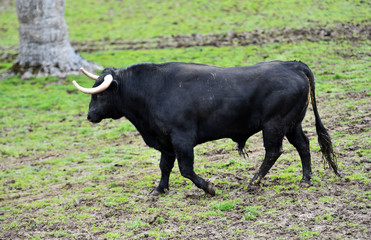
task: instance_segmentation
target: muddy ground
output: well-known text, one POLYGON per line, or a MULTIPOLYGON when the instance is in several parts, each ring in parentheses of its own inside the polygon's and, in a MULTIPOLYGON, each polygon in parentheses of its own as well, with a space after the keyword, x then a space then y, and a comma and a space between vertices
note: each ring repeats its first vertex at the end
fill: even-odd
POLYGON ((360 23, 338 23, 333 27, 322 26, 293 28, 272 29, 268 31, 260 30, 255 30, 251 32, 238 32, 231 31, 224 34, 199 34, 181 35, 164 37, 160 37, 153 39, 134 42, 129 42, 122 40, 108 41, 104 40, 98 43, 94 42, 72 43, 77 51, 86 52, 90 52, 99 51, 111 48, 118 50, 131 49, 129 50, 146 49, 177 48, 201 46, 213 46, 217 47, 224 46, 244 46, 254 44, 260 45, 270 43, 287 43, 301 41, 322 41, 345 40, 356 41, 358 40, 371 39, 371 26, 370 21, 365 21, 360 23))
MULTIPOLYGON (((22 221, 30 222, 28 226, 21 227, 19 231, 6 230, 0 234, 0 239, 22 239, 34 234, 49 233, 62 228, 76 239, 104 239, 106 233, 110 232, 118 223, 125 223, 125 219, 135 214, 147 225, 134 228, 134 239, 156 239, 148 233, 154 228, 165 229, 169 235, 161 238, 166 239, 301 239, 305 238, 324 239, 371 239, 371 210, 370 198, 371 184, 363 179, 352 179, 346 174, 360 172, 370 177, 371 161, 360 149, 370 150, 370 144, 350 145, 345 141, 336 145, 336 151, 342 167, 343 179, 328 180, 335 177, 329 169, 322 172, 322 160, 318 153, 313 153, 314 175, 320 179, 309 189, 293 189, 291 182, 268 177, 260 190, 250 194, 246 189, 246 183, 260 164, 264 151, 260 134, 249 139, 248 159, 243 161, 252 161, 252 166, 247 169, 239 169, 231 172, 223 171, 216 173, 210 170, 214 178, 228 182, 216 184, 216 188, 229 193, 227 200, 220 194, 213 197, 221 202, 228 200, 239 200, 233 210, 223 212, 223 216, 206 216, 189 220, 169 214, 171 206, 166 206, 160 214, 144 214, 103 206, 99 200, 84 198, 76 200, 75 204, 66 210, 66 215, 74 214, 80 206, 96 206, 98 210, 92 213, 95 217, 94 221, 87 221, 84 227, 72 221, 60 222, 53 224, 35 223, 31 216, 40 212, 42 208, 25 211, 22 221), (259 212, 254 219, 243 219, 247 206, 260 206, 259 212), (89 232, 93 225, 102 225, 106 227, 96 232, 89 232), (274 186, 283 186, 284 190, 278 192, 274 186), (161 216, 162 222, 157 221, 161 216)), ((113 46, 113 49, 135 49, 204 46, 242 45, 300 41, 304 40, 315 41, 330 41, 334 38, 351 40, 370 39, 371 25, 347 23, 330 29, 323 27, 316 28, 284 29, 267 32, 257 31, 246 33, 239 33, 175 36, 139 42, 127 42, 119 40, 111 42, 88 43, 73 43, 76 49, 83 52, 104 51, 107 45, 113 46)), ((357 105, 351 109, 334 108, 322 104, 334 101, 351 100, 356 102, 362 99, 371 99, 365 90, 360 92, 339 93, 334 96, 318 96, 322 119, 332 119, 325 122, 330 132, 356 135, 356 143, 365 143, 368 137, 361 133, 369 132, 371 124, 371 104, 357 105), (353 114, 358 118, 352 119, 353 114)), ((209 167, 222 162, 228 163, 232 153, 218 148, 218 143, 204 146, 210 150, 200 154, 207 159, 209 167)), ((209 198, 201 191, 193 187, 186 190, 179 200, 185 203, 187 209, 195 209, 209 198)), ((143 188, 143 195, 133 197, 142 208, 161 208, 169 196, 151 197, 146 195, 152 188, 143 188)), ((309 110, 304 124, 309 138, 315 138, 313 112, 309 110)), ((293 163, 279 160, 270 172, 272 174, 289 167, 293 163)), ((13 199, 15 204, 42 199, 45 195, 39 195, 13 199)), ((112 179, 119 179, 123 176, 120 170, 111 172, 112 179)), ((78 189, 83 186, 71 185, 59 186, 59 189, 78 189)), ((175 195, 179 192, 174 185, 168 195, 175 195)), ((3 54, 2 59, 16 58, 16 55, 3 54)), ((295 149, 284 147, 284 153, 292 153, 295 149)), ((140 177, 131 175, 132 181, 140 181, 140 177)), ((51 238, 58 238, 58 235, 47 235, 51 238)), ((58 190, 47 194, 53 194, 58 195, 58 190)), ((290 173, 297 176, 301 172, 290 173)), ((140 135, 135 136, 141 142, 140 135)), ((145 147, 142 142, 140 147, 145 147)), ((285 141, 284 146, 289 144, 285 141)))
MULTIPOLYGON (((256 30, 249 32, 236 32, 232 31, 224 34, 196 34, 161 37, 139 41, 126 41, 123 39, 110 40, 104 39, 97 42, 72 42, 71 44, 77 52, 92 52, 112 50, 128 50, 151 49, 174 48, 205 46, 244 46, 253 44, 258 45, 270 43, 286 43, 302 41, 325 41, 346 40, 348 41, 371 40, 371 21, 364 21, 359 23, 337 23, 334 27, 320 26, 308 27, 271 29, 266 31, 260 30, 256 30)), ((4 48, 0 46, 0 61, 13 61, 17 58, 17 53, 8 53, 12 50, 17 50, 17 47, 12 47, 4 48)))
MULTIPOLYGON (((359 148, 370 149, 370 145, 362 146, 342 144, 336 144, 336 150, 341 166, 342 179, 336 178, 329 168, 323 172, 323 164, 319 154, 312 151, 313 175, 320 179, 309 189, 296 189, 297 182, 292 183, 279 178, 272 178, 268 176, 290 167, 294 163, 279 159, 266 178, 261 189, 253 193, 246 190, 248 180, 260 165, 264 152, 262 144, 261 134, 255 134, 249 141, 247 151, 249 158, 238 160, 251 162, 248 169, 237 168, 236 170, 220 169, 214 166, 223 162, 225 169, 234 164, 230 159, 236 157, 236 152, 223 149, 218 146, 223 140, 204 145, 205 150, 198 153, 198 157, 206 158, 206 164, 212 176, 211 181, 226 182, 216 184, 216 188, 221 190, 224 194, 217 194, 213 199, 219 202, 232 201, 238 202, 232 210, 223 211, 223 215, 200 216, 189 219, 172 213, 174 208, 178 213, 184 211, 184 215, 196 215, 200 213, 198 207, 204 208, 211 198, 194 186, 187 190, 177 188, 187 185, 185 181, 179 184, 171 184, 171 188, 167 195, 156 197, 147 195, 153 188, 145 186, 138 195, 132 196, 131 200, 143 209, 142 214, 128 209, 115 207, 105 206, 99 198, 82 197, 75 200, 73 204, 66 208, 64 214, 70 216, 85 213, 78 209, 89 207, 94 220, 85 221, 83 225, 74 219, 53 223, 34 221, 33 216, 43 215, 47 219, 53 219, 53 213, 45 212, 43 207, 24 211, 21 221, 29 223, 17 231, 7 230, 0 234, 0 239, 24 239, 30 236, 45 234, 47 239, 69 239, 52 233, 61 229, 73 235, 73 239, 110 239, 104 235, 116 229, 119 224, 127 224, 126 219, 135 218, 146 224, 135 228, 130 239, 157 239, 149 234, 155 228, 168 234, 160 239, 305 239, 370 239, 371 215, 370 193, 371 185, 362 179, 351 179, 347 174, 361 171, 370 177, 371 163, 369 157, 358 152, 359 148), (258 213, 253 219, 244 219, 248 206, 259 206, 258 213), (168 205, 167 199, 175 195, 181 196, 178 200, 184 204, 180 207, 176 204, 168 205), (151 208, 163 210, 152 214, 144 211, 151 208), (89 231, 95 226, 105 226, 100 231, 89 231), (283 187, 277 191, 276 187, 283 187), (229 197, 224 198, 226 192, 229 197)), ((344 134, 358 134, 371 128, 371 105, 358 106, 354 111, 364 111, 362 121, 349 121, 353 111, 330 110, 320 105, 322 119, 334 117, 333 121, 327 121, 326 127, 332 132, 338 132, 344 134), (342 121, 348 121, 347 125, 338 124, 342 121)), ((60 191, 71 191, 85 188, 84 184, 68 184, 62 186, 50 184, 53 191, 46 193, 17 196, 13 198, 13 205, 21 204, 58 196, 60 191)), ((123 166, 117 166, 120 170, 112 170, 106 182, 94 183, 98 186, 104 186, 110 182, 126 182, 125 177, 138 183, 142 180, 140 175, 159 174, 156 166, 138 173, 127 174, 123 166)), ((310 108, 304 123, 308 138, 316 138, 313 115, 310 108)), ((339 94, 335 97, 339 99, 350 98, 355 101, 370 97, 364 92, 353 94, 339 94)), ((146 148, 139 135, 135 134, 120 144, 130 144, 133 140, 139 143, 138 149, 146 148)), ((283 156, 295 153, 293 149, 285 139, 283 156)), ((326 96, 318 96, 318 102, 330 101, 326 96)), ((357 142, 366 142, 364 135, 359 135, 357 142)), ((292 172, 291 176, 300 176, 300 172, 292 172)), ((176 166, 172 174, 180 174, 176 166)), ((155 179, 152 186, 159 182, 155 179)), ((7 188, 11 181, 3 186, 7 188)))

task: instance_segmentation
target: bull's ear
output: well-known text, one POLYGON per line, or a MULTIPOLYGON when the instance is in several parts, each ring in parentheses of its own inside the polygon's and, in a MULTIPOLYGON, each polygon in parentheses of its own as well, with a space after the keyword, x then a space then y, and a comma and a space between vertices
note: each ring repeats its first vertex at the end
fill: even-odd
POLYGON ((117 80, 113 80, 111 84, 111 86, 114 91, 118 91, 119 87, 119 82, 117 80))

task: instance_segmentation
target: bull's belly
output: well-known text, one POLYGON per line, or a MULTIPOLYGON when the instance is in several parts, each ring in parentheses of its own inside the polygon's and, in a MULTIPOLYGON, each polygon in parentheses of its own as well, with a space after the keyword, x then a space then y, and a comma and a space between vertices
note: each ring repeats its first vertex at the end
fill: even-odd
POLYGON ((259 126, 249 125, 250 124, 239 125, 235 124, 237 125, 226 125, 222 126, 222 125, 210 127, 208 128, 199 129, 197 136, 197 139, 196 144, 200 144, 206 142, 225 138, 229 138, 236 142, 241 141, 245 141, 251 136, 260 131, 262 130, 259 126))

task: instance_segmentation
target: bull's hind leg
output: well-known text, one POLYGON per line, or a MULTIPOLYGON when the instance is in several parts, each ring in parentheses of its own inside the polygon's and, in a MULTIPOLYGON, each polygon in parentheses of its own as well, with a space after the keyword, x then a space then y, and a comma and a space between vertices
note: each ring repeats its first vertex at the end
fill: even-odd
POLYGON ((161 179, 159 185, 153 190, 151 194, 155 196, 159 195, 168 191, 169 187, 169 180, 170 174, 174 165, 175 159, 175 153, 163 152, 161 154, 160 166, 161 174, 161 179))
POLYGON ((272 124, 263 130, 263 136, 265 151, 265 157, 262 164, 257 172, 251 181, 249 186, 250 190, 254 190, 255 188, 259 186, 261 181, 271 168, 282 153, 282 143, 284 134, 283 133, 283 129, 272 124))
POLYGON ((310 180, 312 176, 311 162, 311 158, 309 146, 309 141, 307 137, 304 133, 302 129, 301 123, 296 126, 290 131, 288 133, 286 136, 288 140, 297 150, 301 159, 303 172, 303 178, 301 181, 301 185, 304 186, 309 186, 311 185, 310 180))

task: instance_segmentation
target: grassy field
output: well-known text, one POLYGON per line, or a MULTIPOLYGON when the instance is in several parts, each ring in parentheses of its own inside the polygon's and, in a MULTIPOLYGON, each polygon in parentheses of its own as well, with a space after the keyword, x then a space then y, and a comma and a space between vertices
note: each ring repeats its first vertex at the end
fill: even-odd
MULTIPOLYGON (((361 34, 350 31, 346 37, 336 35, 333 40, 306 40, 242 46, 236 45, 217 47, 210 46, 179 48, 126 50, 82 51, 82 56, 103 66, 123 67, 140 62, 161 62, 174 61, 197 62, 221 66, 250 65, 261 61, 280 60, 301 60, 311 67, 316 77, 316 92, 319 110, 322 120, 332 136, 343 178, 339 178, 323 166, 315 132, 313 112, 309 109, 303 124, 311 143, 313 170, 313 187, 300 189, 301 165, 298 153, 284 140, 284 152, 265 179, 262 189, 252 194, 246 190, 249 181, 261 163, 264 153, 260 132, 249 140, 247 146, 249 157, 245 160, 238 155, 235 144, 227 139, 207 143, 196 147, 195 172, 213 182, 217 188, 215 197, 209 197, 180 175, 176 166, 170 178, 170 191, 164 196, 152 197, 147 194, 158 184, 160 178, 159 153, 147 147, 134 127, 125 119, 104 121, 96 125, 90 124, 86 119, 90 97, 77 91, 70 82, 75 79, 85 87, 93 84, 83 76, 70 76, 65 79, 50 77, 24 80, 14 77, 0 81, 0 239, 182 239, 370 239, 371 177, 371 123, 370 79, 371 59, 370 32, 363 33, 362 38, 349 38, 361 34)), ((219 1, 212 4, 207 1, 177 1, 176 3, 160 1, 77 1, 66 0, 66 19, 69 26, 70 40, 79 44, 122 40, 134 41, 174 35, 244 32, 263 30, 268 33, 278 31, 282 28, 332 28, 341 24, 352 24, 370 25, 371 5, 365 1, 279 1, 219 1)), ((0 71, 6 70, 15 58, 18 39, 16 13, 13 1, 5 1, 0 10, 0 71)))
MULTIPOLYGON (((81 0, 77 1, 71 0, 66 0, 65 6, 66 12, 66 20, 69 27, 70 40, 76 42, 123 39, 128 40, 141 40, 161 36, 200 33, 219 33, 250 31, 257 29, 268 30, 272 28, 291 27, 296 28, 317 25, 325 25, 330 27, 339 22, 359 22, 371 18, 370 7, 365 1, 330 0, 318 1, 314 0, 302 1, 291 0, 279 1, 262 0, 258 1, 223 0, 213 1, 212 5, 206 1, 195 1, 179 0, 175 2, 158 0, 144 1, 128 0, 124 1, 114 0, 81 0)), ((18 25, 14 1, 4 0, 0 9, 0 46, 12 46, 18 43, 18 25)))

